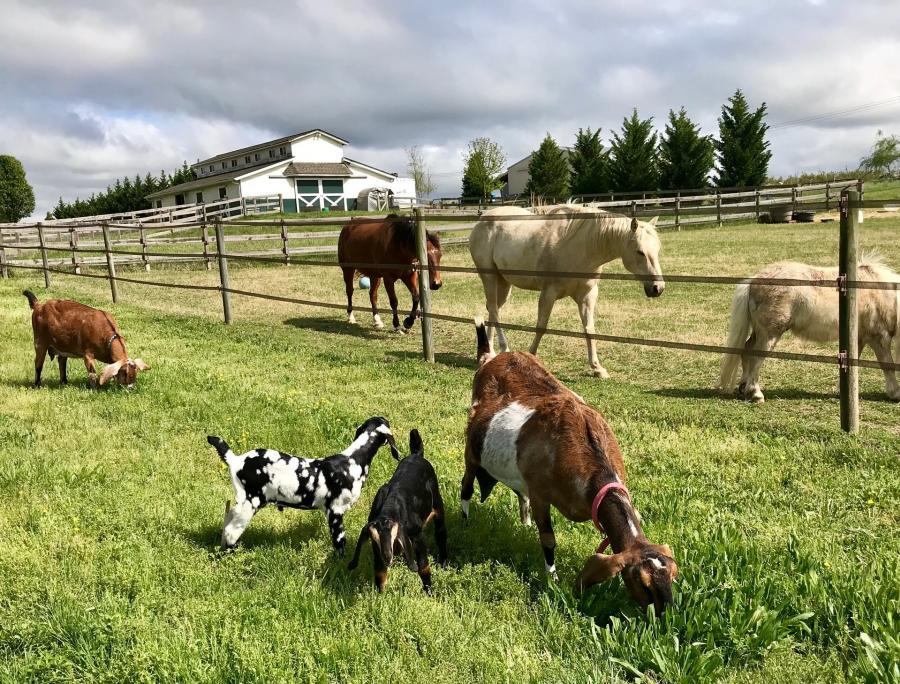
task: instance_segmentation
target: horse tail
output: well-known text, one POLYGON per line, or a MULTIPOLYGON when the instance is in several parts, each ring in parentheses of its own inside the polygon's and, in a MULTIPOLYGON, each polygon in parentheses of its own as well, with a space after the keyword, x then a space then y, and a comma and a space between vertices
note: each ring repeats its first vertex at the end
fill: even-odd
POLYGON ((34 293, 29 290, 24 290, 23 294, 27 299, 29 303, 30 308, 33 309, 38 305, 38 300, 34 293))
POLYGON ((476 357, 479 367, 490 360, 495 356, 483 319, 480 316, 475 318, 477 345, 476 357))
MULTIPOLYGON (((728 336, 725 345, 730 348, 743 348, 749 335, 751 327, 749 304, 750 283, 742 283, 737 286, 733 297, 728 336)), ((730 388, 734 380, 741 358, 740 353, 726 353, 722 358, 720 370, 719 388, 726 390, 730 388)))
POLYGON ((894 349, 893 357, 896 362, 900 362, 900 277, 895 283, 895 292, 896 320, 893 339, 894 349))

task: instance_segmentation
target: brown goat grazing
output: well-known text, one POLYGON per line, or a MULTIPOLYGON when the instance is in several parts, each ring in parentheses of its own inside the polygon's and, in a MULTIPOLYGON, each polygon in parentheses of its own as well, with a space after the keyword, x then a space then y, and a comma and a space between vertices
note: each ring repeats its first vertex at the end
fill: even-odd
POLYGON ((49 353, 51 360, 58 355, 61 384, 67 384, 67 358, 83 358, 89 375, 91 386, 96 387, 98 382, 95 360, 108 364, 99 377, 99 385, 105 385, 113 376, 119 384, 129 388, 135 384, 137 372, 150 370, 149 366, 140 359, 129 359, 124 340, 114 319, 106 312, 69 300, 48 300, 41 304, 33 293, 27 290, 23 292, 32 308, 32 324, 34 335, 35 359, 35 375, 34 386, 39 388, 45 356, 49 353))
POLYGON ((477 322, 478 360, 466 433, 465 470, 461 488, 461 507, 466 518, 477 478, 483 502, 499 480, 517 492, 522 522, 529 525, 529 505, 535 518, 548 573, 557 580, 554 557, 556 543, 551 522, 550 505, 575 522, 592 520, 608 537, 614 553, 606 556, 601 550, 589 557, 575 584, 578 591, 621 573, 630 595, 643 607, 653 604, 658 614, 672 601, 672 582, 678 571, 669 546, 651 544, 643 534, 639 517, 625 488, 625 470, 617 441, 602 415, 559 381, 532 354, 519 352, 494 355, 483 323, 477 322))

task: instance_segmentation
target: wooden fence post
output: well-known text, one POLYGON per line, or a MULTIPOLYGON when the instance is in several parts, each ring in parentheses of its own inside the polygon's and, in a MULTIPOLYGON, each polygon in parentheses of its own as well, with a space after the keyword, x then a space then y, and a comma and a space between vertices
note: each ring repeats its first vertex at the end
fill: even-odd
POLYGON ((792 186, 791 191, 791 206, 792 214, 797 211, 798 194, 796 186, 792 186))
POLYGON ((717 189, 716 194, 717 223, 720 228, 722 225, 722 201, 721 192, 717 189))
POLYGON ((101 225, 104 243, 104 251, 105 251, 112 298, 113 303, 118 303, 118 294, 116 276, 115 265, 110 243, 108 225, 107 221, 102 221, 101 225))
POLYGON ((282 249, 285 265, 289 263, 290 258, 289 254, 288 241, 288 235, 285 223, 283 216, 280 221, 280 229, 283 248, 282 249))
POLYGON ((632 218, 636 218, 637 208, 637 202, 636 200, 632 200, 631 205, 631 214, 632 218))
POLYGON ((680 231, 680 219, 681 199, 681 195, 680 191, 676 194, 675 205, 675 228, 680 231))
POLYGON ((859 196, 858 199, 860 202, 864 200, 864 180, 857 180, 857 191, 859 196))
POLYGON ((426 231, 421 208, 415 208, 417 253, 419 262, 419 285, 420 303, 422 314, 421 326, 422 330, 423 352, 426 362, 433 363, 435 359, 433 343, 433 322, 430 316, 431 307, 430 275, 428 268, 426 231))
MULTIPOLYGON (((7 259, 5 247, 0 246, 0 275, 5 279, 9 279, 9 273, 7 263, 7 259)), ((0 243, 4 243, 5 237, 2 230, 0 230, 0 243)))
POLYGON ((211 271, 211 258, 209 255, 209 243, 208 222, 205 205, 202 205, 202 214, 200 230, 202 249, 205 260, 206 269, 211 271))
POLYGON ((224 232, 218 215, 214 220, 218 261, 219 267, 221 289, 225 324, 230 324, 232 320, 231 304, 230 285, 225 248, 224 232))
POLYGON ((37 222, 37 228, 42 259, 45 288, 50 288, 51 282, 50 273, 48 269, 48 263, 43 226, 42 222, 37 222))
POLYGON ((825 210, 828 211, 830 210, 831 188, 830 182, 826 182, 825 203, 825 210))
POLYGON ((145 229, 141 221, 138 222, 139 240, 141 247, 143 267, 146 272, 150 272, 150 265, 148 253, 148 246, 145 234, 145 229))
POLYGON ((840 405, 841 427, 845 432, 856 433, 859 429, 859 403, 858 366, 852 364, 858 357, 858 321, 857 288, 851 285, 857 280, 857 239, 856 232, 859 216, 859 190, 842 190, 840 202, 840 241, 838 285, 839 289, 839 315, 840 405))
POLYGON ((760 190, 758 186, 755 190, 755 210, 756 220, 758 224, 760 217, 760 190))
POLYGON ((69 228, 69 243, 72 250, 72 260, 73 270, 76 275, 81 273, 77 258, 77 244, 78 246, 77 230, 75 226, 69 228))

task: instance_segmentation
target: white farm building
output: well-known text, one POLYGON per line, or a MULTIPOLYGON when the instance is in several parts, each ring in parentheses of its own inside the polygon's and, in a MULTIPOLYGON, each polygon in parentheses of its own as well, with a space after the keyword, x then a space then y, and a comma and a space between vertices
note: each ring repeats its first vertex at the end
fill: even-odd
POLYGON ((413 179, 405 178, 344 156, 344 148, 349 142, 320 129, 308 131, 225 153, 197 162, 191 166, 196 176, 195 180, 175 185, 147 196, 155 208, 204 203, 244 197, 280 196, 282 208, 285 212, 357 209, 357 199, 363 191, 374 190, 392 196, 394 202, 408 204, 415 200, 416 190, 413 179))

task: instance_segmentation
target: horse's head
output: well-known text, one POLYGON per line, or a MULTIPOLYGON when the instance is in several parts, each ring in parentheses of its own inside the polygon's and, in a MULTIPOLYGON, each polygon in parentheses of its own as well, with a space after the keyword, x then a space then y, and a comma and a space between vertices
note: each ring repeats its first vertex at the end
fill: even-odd
POLYGON ((640 222, 634 217, 631 223, 631 230, 626 242, 622 257, 622 261, 626 269, 633 274, 640 276, 653 276, 644 281, 644 292, 649 297, 657 297, 662 294, 665 286, 659 261, 659 255, 661 244, 655 227, 657 220, 657 216, 647 222, 640 222))
POLYGON ((430 232, 427 235, 427 241, 426 248, 430 280, 429 286, 431 290, 438 290, 442 285, 442 280, 440 272, 440 262, 442 255, 442 251, 438 235, 430 232))

